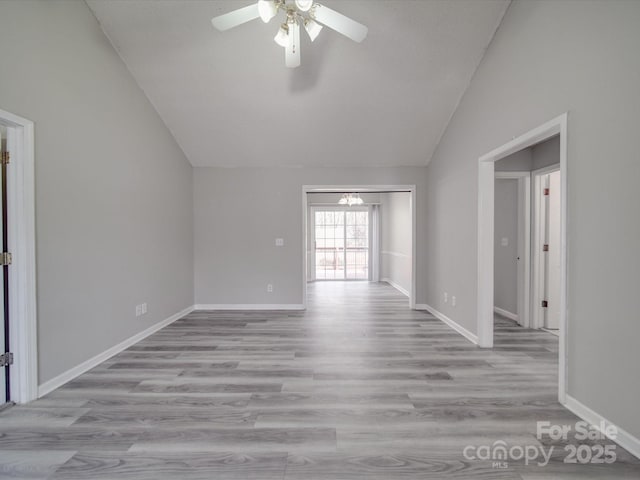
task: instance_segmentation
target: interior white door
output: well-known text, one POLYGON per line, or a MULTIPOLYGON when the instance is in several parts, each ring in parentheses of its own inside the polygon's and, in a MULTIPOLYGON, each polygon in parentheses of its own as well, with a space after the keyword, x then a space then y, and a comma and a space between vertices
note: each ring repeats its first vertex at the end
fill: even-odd
POLYGON ((558 329, 560 317, 560 294, 561 288, 560 284, 561 258, 561 208, 560 204, 561 200, 561 182, 560 171, 552 172, 548 177, 548 182, 549 194, 547 197, 547 228, 546 228, 548 249, 546 259, 546 291, 547 307, 545 310, 545 327, 549 329, 558 329))
MULTIPOLYGON (((8 367, 0 367, 0 405, 4 404, 7 400, 6 395, 6 386, 7 378, 6 371, 8 367)), ((5 340, 6 338, 4 314, 0 320, 0 353, 5 353, 5 340)), ((4 276, 0 274, 0 306, 4 306, 4 276)), ((6 139, 5 132, 0 128, 0 149, 2 152, 6 151, 6 139)), ((4 234, 2 221, 0 221, 0 238, 3 238, 4 234)), ((3 207, 2 201, 4 196, 0 194, 0 211, 2 211, 3 207)), ((0 267, 0 273, 1 271, 2 267, 0 267)))

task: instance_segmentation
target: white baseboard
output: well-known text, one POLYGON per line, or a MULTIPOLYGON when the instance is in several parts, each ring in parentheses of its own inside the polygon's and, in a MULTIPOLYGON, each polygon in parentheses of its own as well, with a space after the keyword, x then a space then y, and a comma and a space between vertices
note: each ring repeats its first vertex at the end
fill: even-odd
POLYGON ((615 439, 610 439, 625 449, 638 458, 640 458, 640 439, 634 436, 608 420, 579 401, 567 394, 564 405, 568 409, 578 416, 592 425, 598 427, 603 422, 605 427, 614 426, 617 431, 617 435, 615 439))
POLYGON ((410 293, 405 289, 401 286, 390 279, 388 278, 382 278, 381 277, 380 282, 385 282, 387 283, 403 294, 408 297, 410 297, 410 293))
POLYGON ((97 355, 49 380, 38 386, 38 398, 43 396, 58 388, 110 358, 161 329, 185 316, 193 311, 195 307, 191 306, 183 310, 160 322, 155 324, 97 355))
POLYGON ((290 310, 305 310, 305 306, 302 304, 195 304, 195 310, 213 310, 236 311, 244 311, 263 310, 267 311, 290 310))
POLYGON ((416 310, 425 310, 429 312, 444 323, 450 327, 454 330, 462 335, 474 344, 478 344, 478 337, 473 333, 460 325, 442 313, 427 304, 416 304, 416 310))
POLYGON ((498 307, 494 307, 494 312, 502 316, 515 321, 519 321, 519 317, 518 315, 498 307))

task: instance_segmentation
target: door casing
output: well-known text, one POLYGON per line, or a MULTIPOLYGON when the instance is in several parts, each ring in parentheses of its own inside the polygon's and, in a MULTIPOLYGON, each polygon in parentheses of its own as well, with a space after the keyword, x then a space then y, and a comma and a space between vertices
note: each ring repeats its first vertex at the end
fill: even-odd
POLYGON ((494 311, 493 307, 494 297, 494 200, 495 162, 519 151, 558 135, 560 139, 561 205, 561 274, 559 348, 559 369, 558 398, 560 403, 565 404, 567 393, 567 326, 568 320, 567 301, 567 148, 568 112, 557 117, 515 138, 501 146, 478 158, 478 210, 477 265, 477 328, 478 346, 485 348, 493 348, 494 311))

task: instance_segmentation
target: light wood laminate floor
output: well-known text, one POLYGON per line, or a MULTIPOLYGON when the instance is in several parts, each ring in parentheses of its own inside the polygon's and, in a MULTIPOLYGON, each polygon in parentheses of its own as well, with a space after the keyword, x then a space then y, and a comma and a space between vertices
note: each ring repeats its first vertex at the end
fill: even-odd
POLYGON ((557 337, 544 332, 523 329, 506 320, 497 320, 495 349, 480 349, 427 313, 409 310, 407 298, 385 284, 324 282, 310 285, 308 312, 194 312, 41 399, 0 413, 0 478, 103 479, 144 479, 367 480, 472 478, 531 480, 535 479, 640 478, 640 463, 618 446, 616 463, 600 465, 564 464, 564 443, 536 439, 536 420, 572 425, 578 419, 557 403, 557 337), (507 468, 494 468, 491 461, 469 460, 462 453, 466 446, 492 445, 499 440, 510 446, 556 446, 548 466, 525 465, 523 460, 510 460, 507 468))

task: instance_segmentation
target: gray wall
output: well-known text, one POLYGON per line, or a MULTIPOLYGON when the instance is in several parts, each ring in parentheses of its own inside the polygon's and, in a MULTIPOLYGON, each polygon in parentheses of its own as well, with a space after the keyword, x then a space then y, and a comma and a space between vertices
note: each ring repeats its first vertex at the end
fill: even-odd
POLYGON ((535 170, 560 163, 560 137, 556 136, 546 141, 531 147, 532 155, 532 165, 531 169, 535 170))
MULTIPOLYGON (((425 198, 426 167, 371 168, 232 168, 194 168, 195 248, 195 304, 302 304, 302 241, 302 185, 366 185, 417 184, 418 242, 426 239, 425 198), (275 247, 276 237, 284 238, 285 247, 275 247), (267 283, 274 284, 274 293, 267 293, 267 283)), ((425 292, 426 266, 423 256, 418 255, 418 292, 425 292)), ((425 300, 423 294, 418 293, 418 302, 425 300)))
POLYGON ((495 186, 494 265, 494 306, 514 314, 518 314, 517 307, 518 268, 517 261, 518 233, 518 179, 495 179, 495 186), (503 238, 508 238, 508 245, 503 246, 501 242, 503 238))
POLYGON ((117 55, 84 2, 74 1, 0 1, 0 43, 3 47, 3 69, 11 68, 11 75, 0 74, 0 108, 34 121, 36 145, 36 201, 39 374, 40 384, 193 304, 193 287, 191 167, 166 128, 117 55), (147 301, 149 314, 135 319, 135 305, 147 301))
POLYGON ((532 171, 560 163, 560 137, 557 135, 532 147, 527 148, 517 152, 500 160, 495 163, 495 171, 532 171))
POLYGON ((569 110, 568 151, 568 283, 569 332, 568 343, 569 394, 638 437, 640 429, 637 401, 640 396, 640 382, 629 380, 636 378, 640 355, 636 342, 640 335, 637 300, 640 264, 636 241, 640 238, 639 191, 640 165, 637 146, 637 129, 640 122, 640 54, 640 2, 612 1, 513 1, 453 118, 428 168, 426 220, 429 227, 422 252, 429 267, 426 288, 427 302, 469 330, 477 331, 477 227, 478 157, 562 113, 569 110), (444 304, 441 293, 445 290, 458 296, 458 307, 444 304))
POLYGON ((519 172, 526 171, 531 171, 533 162, 532 155, 532 148, 527 148, 514 153, 500 160, 495 163, 495 171, 506 171, 511 172, 515 171, 519 172))
POLYGON ((380 211, 381 223, 381 245, 380 278, 388 280, 399 286, 406 292, 411 292, 412 235, 411 198, 411 193, 398 192, 382 194, 380 211))

